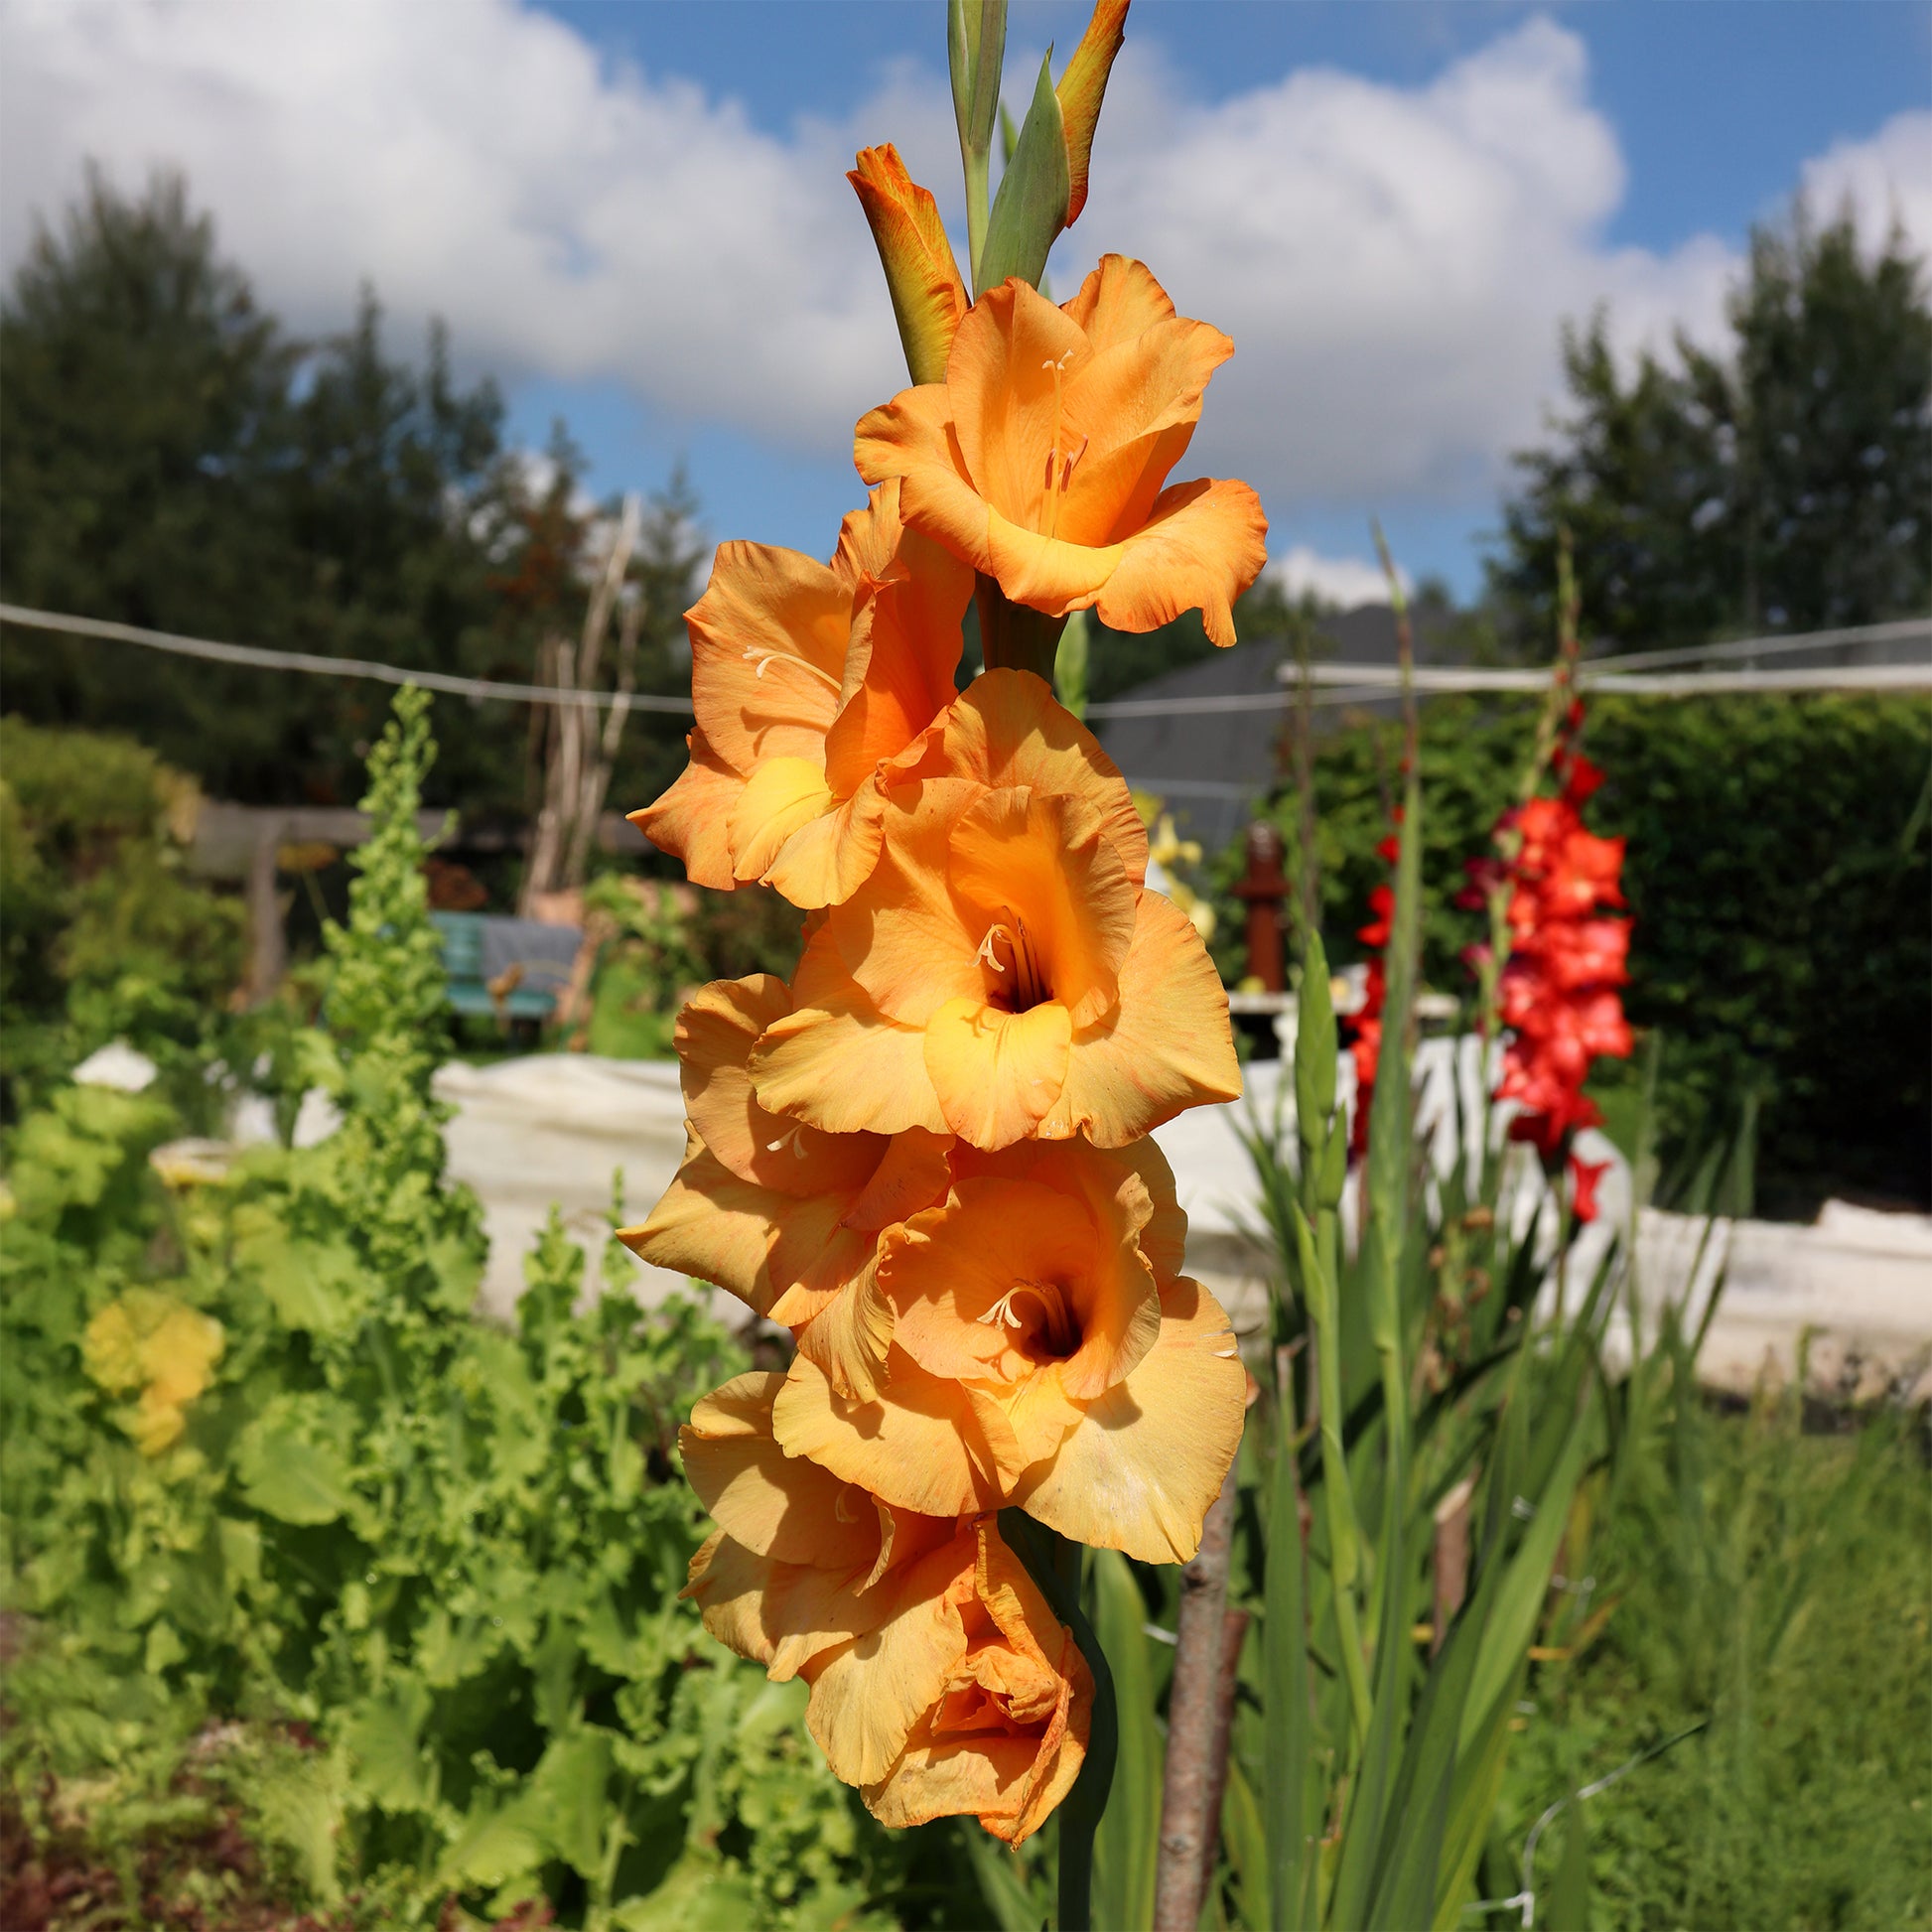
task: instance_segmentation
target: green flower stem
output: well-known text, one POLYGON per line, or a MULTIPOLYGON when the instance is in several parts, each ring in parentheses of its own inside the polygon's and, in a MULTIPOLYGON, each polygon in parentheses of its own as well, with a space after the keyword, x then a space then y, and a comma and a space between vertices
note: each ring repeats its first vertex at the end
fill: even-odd
POLYGON ((1361 1569, 1358 1530, 1342 1433, 1343 1408, 1340 1381, 1341 1338, 1334 1281, 1316 1253, 1316 1241, 1298 1202, 1293 1209, 1302 1274, 1311 1291, 1310 1313, 1315 1327, 1323 1500, 1328 1521, 1333 1597, 1342 1667, 1358 1740, 1366 1741, 1372 1709, 1356 1594, 1361 1569))
POLYGON ((1009 1508, 999 1513, 999 1530, 1006 1544, 1019 1556, 1054 1613, 1072 1633, 1088 1665, 1095 1687, 1087 1748, 1079 1775, 1059 1810, 1058 1932, 1092 1932, 1091 1899, 1094 1838, 1105 1810, 1113 1779, 1118 1748, 1118 1717, 1112 1677, 1104 1651, 1080 1603, 1081 1546, 1035 1522, 1021 1509, 1009 1508))
POLYGON ((982 574, 977 579, 976 598, 984 662, 987 669, 1010 668, 1034 672, 1051 686, 1054 680, 1057 646, 1068 620, 1064 617, 1052 618, 1007 599, 994 580, 982 574))

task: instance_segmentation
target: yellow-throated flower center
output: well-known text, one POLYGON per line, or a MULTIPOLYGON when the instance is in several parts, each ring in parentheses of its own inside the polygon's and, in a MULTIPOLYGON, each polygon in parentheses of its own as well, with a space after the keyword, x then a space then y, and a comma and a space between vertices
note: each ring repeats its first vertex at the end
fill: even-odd
POLYGON ((1088 447, 1089 437, 1083 434, 1078 448, 1069 452, 1062 449, 1063 376, 1065 363, 1072 351, 1068 350, 1059 357, 1045 360, 1041 366, 1051 372, 1054 392, 1054 428, 1052 440, 1046 455, 1043 475, 1042 533, 1050 538, 1056 535, 1060 503, 1069 484, 1073 470, 1088 447))
POLYGON ((1002 906, 1002 917, 989 925, 975 957, 989 972, 988 1003, 1011 1013, 1025 1013, 1053 997, 1042 957, 1023 915, 1002 906))
POLYGON ((982 1323, 1008 1329, 1010 1344, 1020 1353, 1035 1363, 1067 1360, 1077 1350, 1081 1339, 1079 1318, 1067 1294, 1059 1284, 1050 1282, 1024 1282, 1011 1287, 978 1320, 982 1323))

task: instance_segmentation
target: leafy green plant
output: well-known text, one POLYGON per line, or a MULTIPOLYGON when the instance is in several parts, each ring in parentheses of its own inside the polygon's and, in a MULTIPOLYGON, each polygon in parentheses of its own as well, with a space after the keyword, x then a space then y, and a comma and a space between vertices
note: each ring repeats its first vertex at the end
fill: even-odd
POLYGON ((242 908, 187 876, 185 843, 197 805, 195 783, 131 741, 83 733, 39 729, 11 716, 0 725, 0 889, 7 909, 0 945, 0 1017, 9 1104, 18 1112, 94 1048, 122 1037, 155 1058, 172 1099, 189 1107, 212 1105, 200 1072, 232 1027, 223 1010, 241 972, 242 908))
POLYGON ((678 1466, 677 1430, 693 1397, 743 1364, 735 1341, 684 1298, 643 1316, 626 1288, 632 1266, 614 1242, 588 1295, 582 1255, 554 1218, 532 1253, 512 1327, 471 1315, 483 1250, 476 1200, 448 1182, 432 1075, 443 1051, 441 974, 414 821, 429 747, 422 696, 406 691, 370 762, 371 839, 359 852, 347 922, 330 928, 326 1027, 298 1042, 302 1073, 337 1096, 344 1126, 318 1148, 248 1150, 219 1173, 169 1142, 180 1121, 161 1099, 66 1087, 11 1136, 0 1285, 0 1396, 11 1725, 0 1753, 12 1804, 42 1841, 73 1829, 125 1868, 146 1834, 240 1809, 284 1894, 361 1925, 427 1923, 540 1904, 568 1923, 599 1927, 887 1925, 882 1898, 910 1898, 908 1916, 943 1922, 953 1885, 917 1874, 955 1857, 946 1834, 889 1839, 829 1775, 798 1725, 799 1686, 776 1687, 709 1642, 679 1592, 701 1526, 678 1466), (129 1323, 179 1307, 178 1331, 216 1348, 169 1443, 124 1426, 140 1378, 168 1365, 128 1366, 129 1323))
POLYGON ((585 1040, 591 1052, 616 1057, 660 1057, 671 1052, 671 1034, 682 992, 706 978, 696 950, 693 930, 696 889, 607 874, 590 884, 585 900, 590 932, 600 941, 585 1040))
MULTIPOLYGON (((1757 1188, 1764 1210, 1807 1218, 1833 1190, 1923 1201, 1932 1162, 1927 1076, 1932 1044, 1924 988, 1932 976, 1932 837, 1923 808, 1932 736, 1923 704, 1911 699, 1844 696, 1667 699, 1592 698, 1586 750, 1608 775, 1590 810, 1594 828, 1627 839, 1623 884, 1633 914, 1626 1009, 1634 1026, 1666 1036, 1654 1106, 1665 1165, 1733 1128, 1739 1095, 1759 1093, 1757 1188)), ((1531 713, 1527 704, 1436 698, 1423 710, 1422 960, 1429 985, 1455 995, 1471 989, 1460 950, 1480 936, 1478 917, 1454 906, 1465 860, 1488 853, 1490 828, 1515 794, 1531 713)), ((1385 870, 1374 849, 1386 833, 1401 752, 1396 725, 1359 724, 1314 747, 1315 831, 1324 934, 1353 934, 1385 870)), ((1216 860, 1221 965, 1230 977, 1240 971, 1240 905, 1226 895, 1245 863, 1238 846, 1216 860)), ((1286 790, 1270 806, 1298 878, 1304 809, 1286 790)), ((1637 1079, 1630 1068, 1605 1075, 1606 1101, 1637 1079)), ((1337 960, 1358 956, 1348 938, 1330 945, 1337 960)))

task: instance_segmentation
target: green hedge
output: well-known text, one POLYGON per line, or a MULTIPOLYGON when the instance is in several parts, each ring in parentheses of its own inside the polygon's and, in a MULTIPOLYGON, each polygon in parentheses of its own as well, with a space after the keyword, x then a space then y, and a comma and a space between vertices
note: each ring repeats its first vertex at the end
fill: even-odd
MULTIPOLYGON (((1928 824, 1932 708, 1917 699, 1766 696, 1687 700, 1604 698, 1590 705, 1585 748, 1608 775, 1588 813, 1593 830, 1627 838, 1625 887, 1634 919, 1627 1009, 1635 1025, 1664 1033, 1661 1107, 1668 1153, 1729 1123, 1750 1091, 1759 1098, 1758 1211, 1804 1217, 1832 1193, 1899 1204, 1932 1205, 1932 872, 1928 824)), ((1453 906, 1465 858, 1485 851, 1493 819, 1513 796, 1531 738, 1534 705, 1437 699, 1423 711, 1426 973, 1434 986, 1462 993, 1469 984, 1458 954, 1478 934, 1479 918, 1453 906)), ((1400 739, 1393 723, 1357 722, 1317 744, 1315 766, 1322 918, 1336 960, 1356 958, 1367 894, 1385 871, 1373 848, 1386 831, 1400 739)), ((1240 907, 1226 898, 1221 925, 1224 970, 1239 972, 1240 907)), ((1300 806, 1286 788, 1271 805, 1296 863, 1300 806)), ((1241 867, 1236 849, 1218 860, 1214 882, 1223 894, 1241 867)), ((1635 1077, 1628 1068, 1605 1070, 1609 1086, 1635 1077)))

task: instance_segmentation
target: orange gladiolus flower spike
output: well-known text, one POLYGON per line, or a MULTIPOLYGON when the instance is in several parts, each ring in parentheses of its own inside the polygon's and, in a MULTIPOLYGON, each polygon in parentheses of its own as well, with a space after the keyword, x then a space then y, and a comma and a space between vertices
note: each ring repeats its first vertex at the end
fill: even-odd
POLYGON ((1056 617, 1089 608, 1114 628, 1144 632, 1195 608, 1216 645, 1234 642, 1231 604, 1257 577, 1265 561, 1266 519, 1254 491, 1242 483, 1205 481, 1163 487, 1190 440, 1211 372, 1233 351, 1229 339, 1204 323, 1181 319, 1144 264, 1110 254, 1061 309, 1016 278, 987 293, 959 323, 943 380, 910 388, 861 420, 855 438, 856 467, 870 483, 899 479, 901 516, 998 584, 1007 598, 1056 617))
POLYGON ((959 1150, 949 1199, 886 1233, 877 1275, 896 1321, 890 1373, 872 1402, 842 1399, 810 1361, 796 1360, 772 1410, 780 1446, 898 1506, 934 1512, 992 1509, 1013 1501, 1065 1535, 1160 1563, 1187 1560, 1240 1439, 1247 1382, 1225 1314, 1209 1294, 1175 1273, 1184 1236, 1169 1169, 1151 1142, 1113 1152, 1080 1143, 1029 1145, 986 1157, 959 1150))
POLYGON ((951 697, 972 574, 934 541, 901 526, 895 486, 885 486, 847 520, 829 566, 785 549, 741 542, 721 545, 705 595, 688 615, 697 728, 689 735, 690 764, 668 791, 630 818, 655 844, 680 856, 693 883, 725 891, 752 879, 773 885, 797 905, 814 908, 847 897, 866 878, 878 854, 884 805, 879 773, 911 749, 951 697))
POLYGON ((1092 740, 1029 673, 993 671, 960 698, 921 766, 956 775, 920 777, 896 789, 879 867, 862 895, 832 911, 809 945, 795 982, 796 1012, 767 1030, 750 1063, 762 1106, 834 1131, 895 1131, 917 1124, 992 1150, 1032 1136, 1123 1146, 1187 1106, 1240 1092, 1224 993, 1193 927, 1165 897, 1140 891, 1147 846, 1125 786, 1092 740), (1014 730, 1027 713, 1038 722, 1031 735, 1014 730))
POLYGON ((891 1312, 878 1293, 873 1271, 880 1230, 946 1195, 945 1140, 915 1129, 893 1138, 871 1133, 837 1135, 772 1115, 758 1104, 745 1064, 760 1033, 791 1013, 791 994, 775 976, 756 975, 743 980, 714 982, 696 994, 679 1015, 676 1039, 689 1122, 687 1156, 646 1223, 620 1236, 643 1262, 723 1286, 760 1314, 793 1328, 800 1349, 817 1360, 841 1391, 870 1392, 882 1368, 891 1331, 891 1312))

